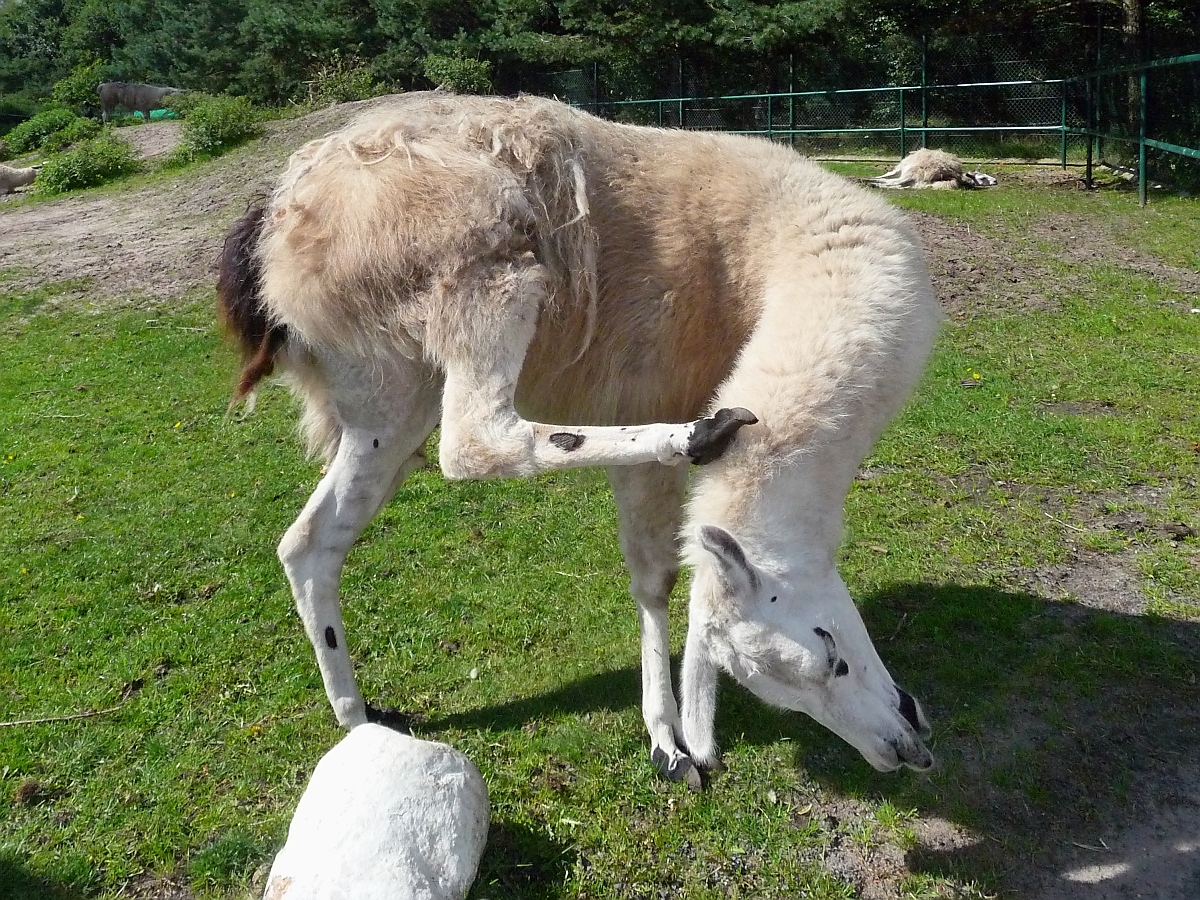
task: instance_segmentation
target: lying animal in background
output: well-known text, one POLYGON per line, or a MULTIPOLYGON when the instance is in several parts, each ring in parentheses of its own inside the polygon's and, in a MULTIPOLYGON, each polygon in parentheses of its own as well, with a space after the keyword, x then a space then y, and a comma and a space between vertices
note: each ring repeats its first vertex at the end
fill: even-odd
POLYGON ((106 82, 98 85, 97 90, 101 106, 102 120, 107 123, 112 112, 119 107, 135 112, 141 112, 145 122, 149 123, 151 110, 163 108, 163 99, 170 94, 182 92, 186 89, 171 87, 163 87, 138 83, 106 82))
POLYGON ((410 472, 423 465, 422 445, 440 421, 439 466, 449 478, 515 477, 578 466, 607 466, 619 513, 619 535, 641 628, 643 712, 655 765, 668 776, 699 788, 702 769, 719 764, 713 729, 718 671, 723 668, 767 703, 807 713, 850 743, 879 771, 932 766, 921 707, 889 675, 835 566, 845 497, 860 463, 920 377, 940 318, 918 243, 900 211, 779 144, 735 135, 660 130, 610 123, 546 98, 457 97, 434 92, 406 94, 294 154, 268 202, 253 207, 230 230, 219 267, 219 312, 245 354, 235 403, 278 368, 304 403, 307 441, 328 463, 327 473, 277 548, 338 719, 346 728, 382 718, 356 687, 338 600, 342 564, 355 539, 410 472), (667 609, 680 564, 680 538, 693 575, 679 710, 672 687, 667 609), (685 511, 689 463, 699 463, 685 511))
POLYGON ((880 176, 864 179, 870 185, 883 188, 946 189, 966 188, 973 189, 996 185, 996 177, 979 172, 966 172, 961 161, 955 156, 945 151, 921 148, 909 154, 892 170, 880 176))
POLYGON ((42 166, 39 164, 23 168, 15 168, 0 164, 0 194, 11 194, 18 188, 32 184, 35 180, 38 172, 42 166))

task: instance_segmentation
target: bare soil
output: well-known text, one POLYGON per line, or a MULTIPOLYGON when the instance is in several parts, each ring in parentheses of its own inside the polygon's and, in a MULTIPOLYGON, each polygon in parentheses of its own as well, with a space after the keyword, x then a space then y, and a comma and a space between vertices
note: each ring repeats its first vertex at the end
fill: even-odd
MULTIPOLYGON (((1192 900, 1200 896, 1200 687, 1168 685, 1141 680, 1105 685, 1107 695, 1092 702, 1076 699, 1070 709, 1056 709, 1050 689, 1044 701, 1014 701, 1008 735, 964 758, 979 810, 990 820, 984 835, 926 810, 914 824, 918 846, 904 850, 892 839, 850 840, 854 828, 873 821, 869 805, 825 793, 791 798, 799 825, 815 817, 832 836, 821 862, 867 900, 907 897, 906 878, 932 872, 994 872, 1007 896, 1045 900, 1142 898, 1192 900), (1061 768, 1045 788, 1056 801, 1048 810, 1022 808, 1012 793, 988 780, 995 754, 1034 746, 1054 755, 1061 768), (1135 777, 1115 793, 1107 776, 1113 772, 1133 772, 1135 777)), ((76 288, 47 302, 103 309, 130 301, 151 307, 197 299, 212 289, 215 262, 226 229, 254 196, 265 193, 291 151, 378 101, 344 105, 272 125, 262 141, 179 176, 157 176, 127 189, 86 192, 50 203, 0 202, 0 268, 18 288, 77 278, 76 288)), ((951 318, 1058 308, 1047 269, 1014 252, 1010 243, 933 215, 910 214, 927 248, 939 299, 951 318)), ((1045 614, 1070 632, 1088 609, 1138 616, 1145 612, 1145 598, 1134 552, 1098 553, 1079 546, 1065 563, 1013 572, 1013 586, 1045 600, 1045 614)), ((1086 243, 1075 239, 1071 222, 1048 219, 1038 233, 1072 262, 1115 264, 1184 292, 1200 295, 1200 273, 1164 264, 1099 234, 1086 243)), ((1002 485, 1014 497, 1045 503, 1048 514, 1069 519, 1076 530, 1111 529, 1169 540, 1164 498, 1148 489, 1138 498, 1139 512, 1108 513, 1104 497, 1072 501, 1002 485)), ((163 122, 122 129, 144 160, 168 154, 179 134, 179 123, 163 122)), ((192 896, 182 881, 143 878, 128 885, 128 895, 146 900, 172 900, 192 896)), ((1039 176, 1048 190, 1078 190, 1076 177, 1054 172, 1039 176)), ((976 473, 957 485, 980 500, 995 486, 976 473)), ((1111 415, 1116 410, 1083 406, 1050 410, 1066 415, 1111 415)), ((939 896, 979 896, 959 892, 956 879, 937 879, 939 896)), ((1195 628, 1178 634, 1200 659, 1195 628)))

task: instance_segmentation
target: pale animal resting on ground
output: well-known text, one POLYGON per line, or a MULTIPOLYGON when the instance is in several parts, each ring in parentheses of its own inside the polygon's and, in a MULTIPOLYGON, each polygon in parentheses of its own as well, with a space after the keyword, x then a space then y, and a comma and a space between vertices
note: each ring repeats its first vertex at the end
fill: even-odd
POLYGON ((884 667, 835 565, 846 493, 861 461, 921 375, 940 318, 917 241, 897 209, 779 145, 752 138, 611 124, 547 99, 461 97, 435 92, 407 94, 295 153, 268 203, 251 209, 231 230, 222 255, 219 309, 247 356, 235 401, 278 367, 305 403, 303 430, 329 469, 278 549, 339 722, 348 727, 379 716, 356 688, 337 598, 342 564, 353 542, 407 474, 423 464, 422 445, 440 420, 440 467, 451 479, 524 476, 566 467, 607 465, 619 508, 619 535, 641 628, 643 712, 655 765, 668 776, 700 785, 699 770, 719 763, 713 725, 718 671, 723 668, 766 702, 807 713, 851 743, 878 770, 931 766, 924 714, 884 667), (680 565, 680 543, 694 569, 679 707, 670 673, 667 602, 680 565), (688 461, 709 463, 697 469, 685 515, 688 461))
POLYGON ((134 112, 141 112, 145 123, 150 123, 151 110, 163 108, 163 100, 170 94, 182 92, 186 89, 136 83, 116 82, 106 82, 98 85, 97 91, 100 101, 103 122, 108 122, 110 115, 118 107, 134 112))
POLYGON ((996 185, 996 180, 993 176, 978 172, 967 172, 959 158, 945 151, 923 148, 906 155, 895 168, 881 176, 865 179, 869 185, 885 188, 947 189, 963 188, 972 189, 996 185))
POLYGON ((0 194, 14 193, 17 188, 26 186, 33 183, 41 166, 37 165, 23 168, 15 168, 0 164, 0 194))

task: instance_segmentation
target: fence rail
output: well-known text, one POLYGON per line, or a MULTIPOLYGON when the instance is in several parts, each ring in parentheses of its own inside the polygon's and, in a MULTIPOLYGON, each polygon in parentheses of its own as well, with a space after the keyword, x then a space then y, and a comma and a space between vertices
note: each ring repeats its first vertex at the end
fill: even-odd
POLYGON ((1140 200, 1144 205, 1150 164, 1182 176, 1185 182, 1200 184, 1200 166, 1190 173, 1181 173, 1177 164, 1162 165, 1165 158, 1200 161, 1200 53, 1096 71, 1067 78, 892 86, 888 87, 611 101, 597 99, 574 104, 602 116, 632 123, 759 135, 786 142, 817 158, 901 156, 936 139, 938 145, 967 158, 1001 158, 1084 166, 1089 185, 1096 162, 1137 166, 1140 200), (1149 160, 1147 151, 1157 151, 1160 159, 1149 160))

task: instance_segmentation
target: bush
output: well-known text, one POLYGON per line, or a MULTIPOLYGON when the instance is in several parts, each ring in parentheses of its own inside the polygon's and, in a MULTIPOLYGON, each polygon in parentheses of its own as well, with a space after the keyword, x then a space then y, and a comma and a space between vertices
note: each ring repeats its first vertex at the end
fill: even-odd
POLYGON ((132 146, 108 130, 104 130, 100 135, 79 145, 70 151, 55 156, 46 161, 38 175, 35 185, 34 192, 40 195, 53 195, 76 189, 95 186, 135 172, 139 167, 132 146))
POLYGON ((182 165, 220 154, 255 136, 260 132, 259 117, 255 109, 245 98, 220 95, 196 105, 187 113, 183 126, 183 133, 180 144, 167 160, 168 165, 182 165))
POLYGON ((21 154, 39 149, 45 139, 70 126, 77 116, 68 110, 59 108, 52 108, 39 113, 9 131, 5 139, 12 153, 21 154))
POLYGON ((367 99, 390 92, 389 86, 375 80, 367 67, 356 57, 344 58, 335 50, 331 57, 314 71, 309 86, 308 102, 315 106, 325 106, 340 103, 367 99))
POLYGON ((55 83, 52 89, 52 99, 55 104, 78 113, 85 109, 98 107, 99 99, 96 89, 103 76, 102 70, 104 63, 97 58, 94 62, 75 66, 67 77, 55 83))
POLYGON ((45 152, 56 152, 76 143, 95 137, 101 130, 100 123, 92 119, 76 117, 63 128, 46 136, 39 145, 39 149, 45 152))
POLYGON ((215 95, 200 91, 186 91, 168 95, 162 100, 163 108, 172 111, 180 118, 186 118, 197 107, 210 103, 217 99, 215 95))
POLYGON ((440 55, 429 55, 424 62, 424 74, 436 86, 443 86, 450 90, 461 93, 483 94, 491 91, 491 62, 440 55))

